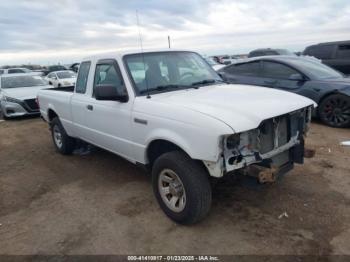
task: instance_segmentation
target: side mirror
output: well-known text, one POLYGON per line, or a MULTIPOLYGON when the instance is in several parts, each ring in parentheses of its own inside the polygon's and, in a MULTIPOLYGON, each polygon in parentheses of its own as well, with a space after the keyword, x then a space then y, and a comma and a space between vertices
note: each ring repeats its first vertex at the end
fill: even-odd
POLYGON ((305 81, 305 80, 304 76, 298 73, 290 75, 289 80, 298 81, 305 81))
POLYGON ((113 101, 117 101, 124 102, 124 103, 128 101, 128 96, 124 94, 120 94, 116 86, 109 84, 105 84, 107 85, 97 85, 95 88, 94 92, 96 100, 113 101))

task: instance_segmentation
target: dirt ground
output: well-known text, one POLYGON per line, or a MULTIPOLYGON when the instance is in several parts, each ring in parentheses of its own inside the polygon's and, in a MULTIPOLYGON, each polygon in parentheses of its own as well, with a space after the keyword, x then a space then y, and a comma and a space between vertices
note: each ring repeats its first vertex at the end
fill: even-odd
POLYGON ((87 155, 62 156, 55 152, 47 126, 41 119, 23 119, 0 122, 0 254, 257 254, 261 255, 280 254, 316 255, 335 254, 350 254, 350 148, 340 147, 339 142, 350 139, 350 129, 334 129, 313 123, 307 143, 308 146, 317 150, 315 158, 306 160, 305 166, 298 166, 281 180, 273 185, 259 186, 251 179, 239 177, 228 177, 220 181, 214 188, 212 209, 206 220, 196 226, 179 226, 168 219, 162 212, 153 197, 149 175, 121 158, 105 151, 95 150, 87 155))

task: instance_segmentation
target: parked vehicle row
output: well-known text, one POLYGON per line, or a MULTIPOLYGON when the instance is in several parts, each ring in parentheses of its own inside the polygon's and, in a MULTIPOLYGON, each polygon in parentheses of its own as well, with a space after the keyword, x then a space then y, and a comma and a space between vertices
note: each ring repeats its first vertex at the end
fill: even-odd
POLYGON ((274 181, 276 177, 287 172, 293 168, 294 163, 303 163, 304 155, 304 140, 311 118, 312 108, 317 105, 310 99, 288 92, 265 88, 242 85, 226 84, 199 54, 188 51, 160 50, 156 52, 126 52, 106 54, 85 58, 80 66, 75 88, 43 89, 38 92, 38 100, 42 117, 48 122, 51 128, 53 142, 58 152, 65 154, 71 154, 78 140, 82 140, 117 154, 135 164, 143 166, 152 172, 152 183, 155 196, 165 214, 173 220, 182 224, 193 224, 203 219, 209 211, 211 204, 211 191, 210 178, 220 178, 227 174, 234 175, 239 171, 258 177, 260 182, 274 181))
POLYGON ((321 63, 305 57, 289 56, 263 56, 249 59, 245 62, 230 65, 219 70, 219 72, 223 78, 231 83, 252 85, 279 89, 292 92, 309 98, 319 104, 319 108, 313 114, 318 117, 326 124, 333 127, 346 127, 350 126, 350 78, 346 77, 341 73, 321 63))

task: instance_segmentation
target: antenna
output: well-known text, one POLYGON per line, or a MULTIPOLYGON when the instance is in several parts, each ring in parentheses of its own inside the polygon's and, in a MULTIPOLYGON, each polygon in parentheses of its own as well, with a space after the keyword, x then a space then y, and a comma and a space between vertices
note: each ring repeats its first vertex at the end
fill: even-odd
POLYGON ((137 24, 139 36, 139 40, 141 51, 143 63, 145 75, 146 87, 147 93, 147 97, 148 99, 152 97, 150 95, 149 92, 149 88, 148 81, 146 77, 146 68, 144 55, 142 39, 140 25, 139 21, 138 10, 136 10, 136 14, 137 24))
POLYGON ((169 50, 171 47, 171 43, 170 36, 168 36, 168 42, 169 50))

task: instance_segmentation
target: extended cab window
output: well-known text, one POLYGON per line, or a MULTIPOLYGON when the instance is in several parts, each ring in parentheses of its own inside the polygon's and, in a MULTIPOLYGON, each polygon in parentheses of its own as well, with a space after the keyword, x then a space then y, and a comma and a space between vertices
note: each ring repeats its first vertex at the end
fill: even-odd
POLYGON ((84 94, 86 92, 86 88, 88 79, 89 72, 91 64, 91 62, 82 62, 80 67, 76 83, 75 92, 84 94))
POLYGON ((291 75, 295 74, 299 74, 297 71, 285 65, 278 63, 266 61, 264 61, 263 64, 263 69, 262 76, 268 78, 288 79, 289 79, 291 75))
MULTIPOLYGON (((118 93, 122 94, 126 94, 126 90, 123 79, 117 66, 115 63, 109 63, 107 64, 97 64, 95 73, 94 84, 94 90, 96 86, 99 85, 111 85, 115 86, 118 90, 118 93)), ((93 90, 93 95, 94 97, 94 92, 93 90)))
POLYGON ((248 76, 259 76, 260 72, 260 62, 258 61, 254 62, 253 62, 242 64, 237 64, 230 66, 229 67, 225 69, 225 72, 232 74, 248 76))

